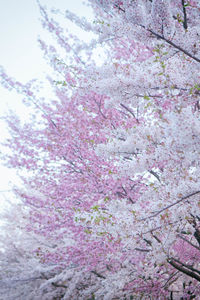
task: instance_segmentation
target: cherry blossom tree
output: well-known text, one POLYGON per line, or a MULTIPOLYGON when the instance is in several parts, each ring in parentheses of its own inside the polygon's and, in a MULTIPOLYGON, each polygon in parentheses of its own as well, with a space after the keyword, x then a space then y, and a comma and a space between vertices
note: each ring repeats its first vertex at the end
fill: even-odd
POLYGON ((23 84, 14 80, 1 68, 2 84, 7 88, 13 88, 24 95, 24 104, 32 108, 32 116, 29 122, 25 122, 12 113, 6 118, 10 131, 10 137, 4 146, 12 149, 3 157, 8 167, 19 169, 24 188, 15 187, 14 192, 26 208, 24 228, 32 235, 34 251, 26 250, 23 258, 32 264, 32 258, 42 268, 49 268, 47 274, 40 270, 39 283, 30 284, 29 297, 52 299, 117 299, 191 299, 200 295, 200 220, 199 213, 200 203, 199 127, 200 94, 199 75, 200 52, 199 45, 199 23, 200 5, 198 1, 150 0, 123 1, 115 0, 89 0, 95 15, 93 24, 66 10, 65 16, 84 30, 96 34, 89 45, 66 33, 39 3, 44 25, 57 41, 58 48, 40 42, 43 51, 55 73, 47 78, 55 94, 53 100, 38 96, 37 86, 34 81, 23 84), (100 65, 95 59, 95 50, 102 46, 105 58, 100 65))

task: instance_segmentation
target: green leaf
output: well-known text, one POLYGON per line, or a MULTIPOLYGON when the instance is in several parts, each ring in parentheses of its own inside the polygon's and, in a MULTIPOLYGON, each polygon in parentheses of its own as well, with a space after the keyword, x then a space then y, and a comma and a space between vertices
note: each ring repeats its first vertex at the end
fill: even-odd
POLYGON ((91 230, 85 229, 84 232, 88 234, 91 234, 93 232, 91 230))
POLYGON ((193 87, 199 91, 200 89, 200 85, 197 84, 193 87))
POLYGON ((104 198, 105 203, 106 202, 109 201, 109 197, 108 196, 104 198))
POLYGON ((94 205, 96 206, 91 207, 94 211, 98 211, 99 210, 99 206, 98 205, 94 205))

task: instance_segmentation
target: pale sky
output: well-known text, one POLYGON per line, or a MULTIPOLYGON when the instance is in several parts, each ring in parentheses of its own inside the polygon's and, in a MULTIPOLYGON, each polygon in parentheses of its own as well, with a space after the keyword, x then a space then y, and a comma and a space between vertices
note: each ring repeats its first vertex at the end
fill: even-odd
MULTIPOLYGON (((9 75, 24 83, 34 78, 42 78, 48 72, 48 68, 43 58, 43 55, 38 45, 37 38, 39 36, 48 41, 49 34, 44 31, 39 20, 40 15, 36 0, 0 0, 0 63, 9 75)), ((45 5, 49 8, 55 7, 64 11, 67 9, 86 17, 92 18, 91 12, 88 7, 82 5, 82 0, 40 0, 41 5, 45 5)), ((23 108, 20 102, 21 97, 14 92, 9 92, 0 86, 0 117, 4 115, 9 106, 13 108, 18 113, 23 117, 23 108)), ((2 191, 9 189, 9 181, 15 182, 16 178, 15 173, 1 166, 1 162, 0 161, 0 201, 9 195, 1 192, 2 191)), ((6 127, 0 118, 0 140, 4 139, 6 135, 6 127)), ((78 35, 80 35, 80 31, 73 25, 69 24, 69 30, 78 35)), ((84 40, 88 37, 84 36, 84 40)), ((81 32, 81 37, 83 36, 81 32)))

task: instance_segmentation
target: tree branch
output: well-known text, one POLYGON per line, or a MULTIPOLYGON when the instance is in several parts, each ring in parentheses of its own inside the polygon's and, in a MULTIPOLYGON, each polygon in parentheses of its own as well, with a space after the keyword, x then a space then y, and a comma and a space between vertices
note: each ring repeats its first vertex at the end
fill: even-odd
MULTIPOLYGON (((168 39, 164 37, 164 36, 157 33, 150 29, 147 29, 144 25, 140 24, 138 24, 138 25, 152 34, 158 38, 163 40, 167 43, 180 51, 191 58, 200 63, 200 59, 197 57, 188 52, 188 51, 177 45, 168 39)), ((183 23, 185 30, 187 27, 187 21, 186 14, 185 5, 183 5, 184 21, 184 23, 183 23)), ((120 7, 121 6, 115 5, 113 6, 117 8, 119 8, 118 9, 124 13, 125 13, 125 10, 120 7)), ((182 0, 182 4, 183 3, 185 2, 182 0)))
POLYGON ((151 33, 159 39, 161 39, 165 41, 167 43, 180 51, 191 58, 200 63, 200 59, 188 52, 188 51, 177 45, 168 39, 164 37, 164 36, 157 33, 150 29, 147 29, 142 25, 140 25, 141 27, 146 29, 146 30, 151 33))
POLYGON ((191 242, 185 238, 181 235, 178 235, 178 237, 185 241, 193 247, 200 251, 200 247, 199 247, 195 245, 191 242))
POLYGON ((168 279, 163 286, 163 288, 168 287, 178 279, 178 277, 177 277, 171 281, 170 280, 179 273, 178 272, 177 270, 176 272, 171 275, 168 279))
POLYGON ((62 284, 58 284, 53 282, 51 284, 56 287, 68 288, 68 286, 62 284))
POLYGON ((125 10, 123 9, 118 5, 114 5, 114 7, 119 9, 120 10, 125 13, 125 10))
POLYGON ((176 259, 172 258, 170 259, 168 259, 168 263, 172 265, 175 268, 185 274, 197 280, 198 281, 200 281, 200 275, 199 277, 200 271, 197 270, 190 266, 183 263, 176 259), (198 273, 197 275, 196 273, 197 273, 198 273))
POLYGON ((183 0, 182 1, 182 5, 184 17, 183 25, 184 29, 187 29, 188 28, 187 23, 187 18, 185 5, 185 1, 183 0))
POLYGON ((150 170, 149 173, 152 174, 160 183, 160 179, 157 173, 152 170, 150 170))
POLYGON ((171 204, 156 212, 150 216, 148 217, 143 218, 138 221, 141 221, 146 220, 154 217, 158 215, 162 212, 169 208, 170 208, 191 197, 195 195, 200 193, 200 191, 196 191, 196 192, 190 194, 184 197, 183 197, 179 200, 174 203, 171 204))
POLYGON ((105 279, 107 278, 95 271, 92 271, 90 272, 94 274, 98 277, 104 279, 105 279))
POLYGON ((126 106, 122 103, 119 104, 124 108, 136 119, 137 123, 139 123, 139 122, 132 110, 126 106))
POLYGON ((150 252, 152 250, 147 249, 135 248, 136 251, 145 252, 150 252))
POLYGON ((183 273, 197 280, 198 281, 200 281, 200 276, 191 271, 186 268, 188 267, 183 266, 183 265, 180 261, 180 265, 179 263, 174 261, 174 259, 168 259, 168 263, 173 267, 183 273))

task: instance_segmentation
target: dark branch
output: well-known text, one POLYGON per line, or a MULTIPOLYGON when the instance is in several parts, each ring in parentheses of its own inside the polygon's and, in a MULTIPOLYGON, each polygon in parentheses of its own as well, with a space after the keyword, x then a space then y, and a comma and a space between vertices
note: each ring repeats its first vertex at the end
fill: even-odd
POLYGON ((52 282, 51 284, 56 287, 69 288, 65 285, 61 284, 59 284, 52 282))
POLYGON ((150 252, 152 250, 146 249, 135 248, 136 251, 145 252, 150 252))
POLYGON ((132 110, 126 106, 122 103, 119 104, 124 108, 136 119, 137 123, 139 123, 139 122, 132 110))
MULTIPOLYGON (((188 51, 177 45, 168 39, 164 37, 164 36, 157 33, 150 29, 145 28, 145 26, 141 24, 138 24, 138 25, 152 34, 159 39, 161 39, 165 41, 167 43, 180 51, 191 58, 200 63, 200 59, 197 57, 188 52, 188 51)), ((118 8, 118 9, 124 13, 125 13, 125 10, 123 9, 118 5, 114 5, 114 7, 118 8)), ((187 26, 186 12, 185 10, 184 19, 184 26, 187 26)), ((185 9, 185 6, 182 7, 185 9)), ((182 2, 184 2, 183 0, 182 2)))
POLYGON ((152 244, 152 242, 151 241, 146 239, 147 238, 143 238, 143 239, 147 244, 151 246, 152 244))
POLYGON ((200 251, 200 247, 199 247, 195 245, 191 242, 185 238, 181 235, 178 235, 178 237, 185 241, 193 247, 200 251))
POLYGON ((178 279, 178 277, 177 277, 171 281, 172 278, 176 276, 179 272, 177 271, 171 275, 168 279, 163 286, 163 288, 168 287, 178 279))
MULTIPOLYGON (((200 63, 200 59, 188 52, 188 51, 177 45, 168 39, 161 35, 157 33, 156 33, 150 29, 147 29, 147 31, 148 31, 158 38, 159 39, 161 39, 168 43, 170 45, 177 49, 183 53, 196 61, 200 63)), ((145 27, 141 25, 144 29, 145 27)))
POLYGON ((106 279, 106 277, 104 277, 104 276, 100 274, 95 271, 92 271, 90 272, 94 274, 98 277, 104 279, 106 279))
POLYGON ((200 232, 197 228, 194 234, 194 236, 200 246, 200 232))
POLYGON ((114 5, 114 7, 121 11, 125 13, 125 10, 123 9, 118 5, 114 5))
POLYGON ((151 232, 152 236, 155 238, 158 243, 161 243, 161 240, 155 235, 151 232))
POLYGON ((186 1, 182 0, 182 4, 184 17, 183 25, 184 29, 187 29, 188 28, 187 23, 187 18, 186 11, 185 2, 186 1))
POLYGON ((197 280, 198 281, 200 281, 200 276, 197 274, 200 274, 200 271, 195 269, 191 266, 183 263, 176 259, 172 258, 167 260, 169 261, 168 262, 175 268, 185 274, 197 280))
POLYGON ((149 173, 152 174, 160 183, 160 179, 157 173, 152 170, 150 170, 149 173))

